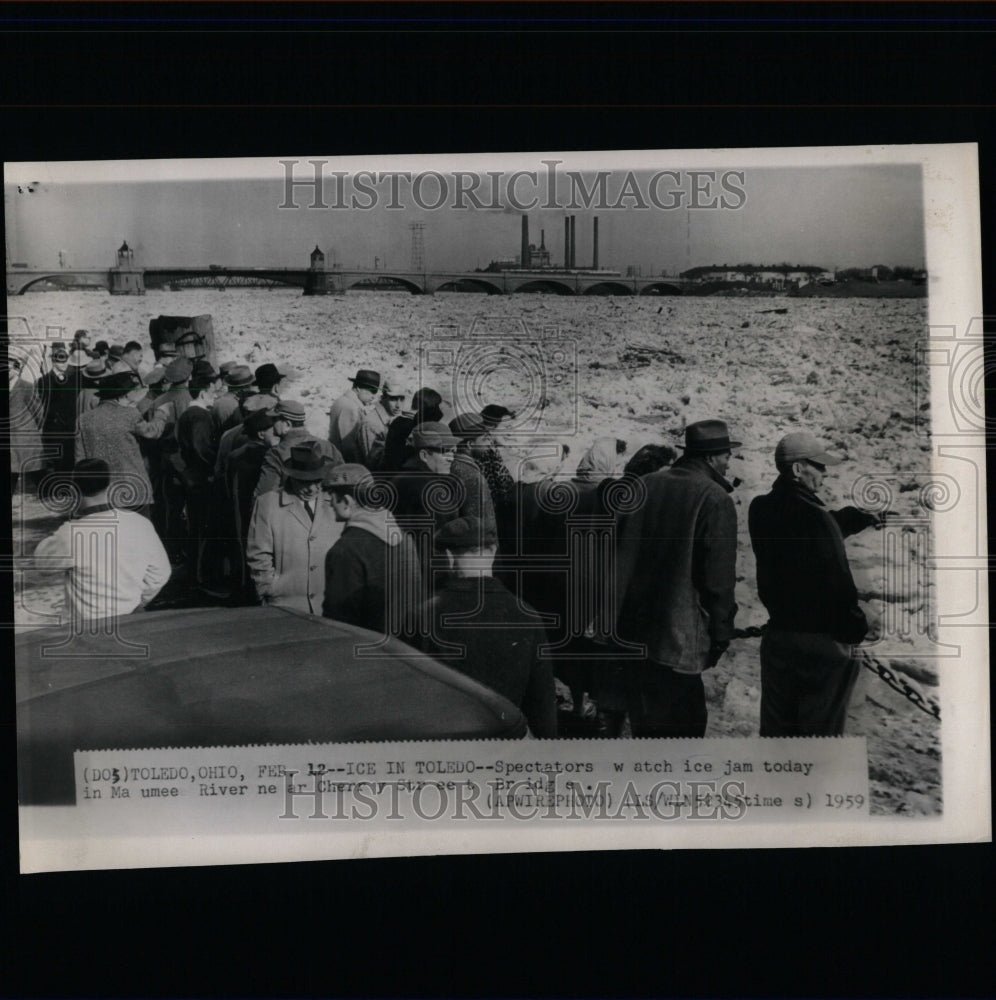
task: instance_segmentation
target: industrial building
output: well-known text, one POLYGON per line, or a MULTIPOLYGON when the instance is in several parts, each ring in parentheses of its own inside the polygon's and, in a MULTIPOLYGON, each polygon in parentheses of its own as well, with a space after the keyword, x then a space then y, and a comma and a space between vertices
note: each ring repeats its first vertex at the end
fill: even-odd
POLYGON ((506 256, 495 258, 485 267, 477 270, 489 273, 514 271, 541 272, 553 274, 596 274, 607 277, 619 277, 621 272, 599 267, 599 218, 594 216, 592 235, 592 264, 588 267, 576 265, 576 215, 567 216, 564 220, 564 262, 559 267, 553 263, 552 255, 545 242, 545 230, 541 229, 541 237, 539 247, 529 241, 529 218, 524 214, 521 218, 521 238, 520 253, 516 256, 506 256))

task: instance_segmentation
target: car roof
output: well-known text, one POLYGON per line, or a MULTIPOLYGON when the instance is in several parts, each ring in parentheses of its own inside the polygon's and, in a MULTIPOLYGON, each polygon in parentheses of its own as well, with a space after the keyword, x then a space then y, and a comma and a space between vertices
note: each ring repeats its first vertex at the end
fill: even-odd
MULTIPOLYGON (((240 687, 263 698, 268 689, 282 696, 307 695, 309 688, 363 713, 369 704, 389 697, 399 704, 439 702, 439 709, 476 715, 483 730, 493 729, 492 736, 522 726, 522 713, 507 698, 398 640, 346 624, 278 607, 188 609, 136 614, 103 621, 95 633, 74 633, 70 626, 43 628, 19 635, 15 643, 16 690, 19 707, 56 696, 79 698, 84 690, 119 690, 129 679, 169 678, 170 698, 181 704, 240 687)), ((384 705, 369 705, 370 714, 383 714, 384 705)))

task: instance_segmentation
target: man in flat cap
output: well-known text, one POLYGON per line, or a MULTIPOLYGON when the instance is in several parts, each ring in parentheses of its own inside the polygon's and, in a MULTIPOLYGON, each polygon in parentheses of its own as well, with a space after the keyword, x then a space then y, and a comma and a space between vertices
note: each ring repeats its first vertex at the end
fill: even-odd
MULTIPOLYGON (((226 378, 229 384, 229 394, 216 401, 214 409, 224 403, 223 411, 230 413, 224 420, 225 425, 220 434, 215 470, 215 478, 227 496, 228 480, 226 465, 231 453, 246 444, 248 439, 243 429, 243 422, 248 415, 261 410, 272 411, 280 402, 278 397, 267 392, 259 392, 256 378, 247 366, 235 366, 226 378), (233 412, 230 408, 229 399, 237 404, 233 412)), ((265 365, 255 371, 260 372, 265 365)))
POLYGON ((152 486, 139 445, 139 439, 157 439, 163 434, 167 423, 167 411, 155 409, 150 420, 144 420, 136 406, 148 391, 134 371, 129 370, 108 374, 102 379, 98 390, 99 406, 81 415, 77 424, 75 455, 77 460, 101 458, 109 464, 111 477, 111 490, 115 506, 120 509, 131 509, 150 517, 154 499, 152 486))
POLYGON ((219 373, 206 361, 197 358, 188 386, 191 402, 177 421, 175 430, 178 452, 171 458, 184 485, 187 519, 190 565, 197 568, 198 583, 207 583, 207 563, 221 561, 205 559, 205 546, 221 534, 220 517, 214 516, 224 508, 219 508, 213 478, 218 445, 218 436, 211 410, 221 388, 219 373))
POLYGON ((247 539, 247 560, 258 595, 267 604, 276 604, 312 614, 321 615, 325 588, 325 556, 342 532, 342 525, 336 519, 322 492, 322 483, 331 465, 318 440, 310 440, 293 445, 285 467, 286 477, 282 486, 259 497, 253 510, 247 539))
MULTIPOLYGON (((232 362, 222 374, 224 380, 226 391, 217 398, 212 409, 212 415, 219 435, 242 422, 245 416, 244 404, 247 399, 256 392, 256 382, 250 367, 232 362)), ((274 399, 274 406, 278 401, 274 399)))
POLYGON ((339 450, 346 462, 361 462, 359 434, 359 428, 366 410, 373 401, 380 390, 382 381, 380 374, 376 371, 360 369, 351 380, 353 387, 333 402, 330 410, 329 433, 329 440, 339 450))
POLYGON ((183 551, 185 532, 183 516, 184 504, 184 493, 182 484, 176 473, 171 457, 179 451, 176 436, 177 422, 190 404, 189 381, 193 371, 193 363, 188 357, 179 356, 166 363, 164 378, 165 390, 157 395, 148 414, 154 417, 161 414, 165 416, 166 426, 155 447, 147 447, 146 451, 156 499, 153 509, 154 523, 172 557, 179 558, 183 551))
POLYGON ((867 635, 868 623, 859 604, 844 545, 844 537, 882 523, 877 515, 851 507, 829 512, 817 494, 828 466, 836 466, 842 461, 809 432, 794 432, 782 438, 775 450, 776 479, 770 492, 753 500, 749 509, 749 529, 757 564, 758 593, 771 617, 761 643, 761 736, 835 736, 843 733, 848 704, 861 667, 853 648, 867 635))
POLYGON ((132 370, 123 357, 124 351, 124 346, 120 344, 112 344, 108 350, 108 362, 111 373, 132 370))
POLYGON ((357 463, 345 463, 333 469, 326 475, 323 485, 337 521, 343 523, 343 533, 325 557, 325 594, 322 612, 325 617, 355 625, 385 635, 413 637, 421 588, 421 570, 412 540, 400 528, 391 512, 384 507, 385 491, 378 486, 369 470, 357 463))
POLYGON ((218 435, 211 411, 222 387, 218 375, 208 363, 206 368, 199 358, 188 385, 191 402, 177 420, 175 430, 179 456, 189 475, 199 483, 207 484, 213 476, 218 444, 218 435))
POLYGON ((318 440, 320 449, 333 466, 344 463, 342 455, 331 443, 323 439, 318 439, 305 427, 306 413, 303 404, 294 400, 282 400, 271 412, 275 419, 274 428, 280 442, 267 452, 261 466, 259 479, 254 494, 255 499, 269 492, 279 489, 284 480, 285 464, 290 458, 292 448, 297 445, 318 440))
POLYGON ((436 547, 445 551, 452 573, 425 606, 422 619, 430 625, 420 644, 425 652, 503 695, 522 710, 535 737, 555 738, 557 734, 555 691, 551 662, 541 652, 547 638, 535 612, 516 598, 491 574, 498 543, 494 529, 475 517, 459 517, 442 526, 436 534, 436 547))
POLYGON ((701 673, 716 664, 732 639, 735 613, 737 520, 731 485, 725 478, 732 452, 741 442, 731 440, 726 423, 720 420, 704 420, 686 426, 684 454, 670 467, 643 477, 647 500, 635 511, 618 519, 617 565, 618 636, 626 642, 643 644, 647 650, 646 661, 626 666, 630 720, 634 737, 703 737, 708 719, 701 673))
POLYGON ((486 439, 487 431, 483 418, 477 414, 461 414, 450 421, 449 426, 453 434, 460 440, 449 472, 462 484, 464 496, 458 511, 460 516, 480 518, 491 530, 497 531, 495 507, 490 487, 477 460, 479 455, 483 455, 487 447, 486 439))
POLYGON ((483 408, 480 415, 487 430, 474 449, 474 458, 484 475, 490 489, 499 525, 500 535, 503 522, 507 522, 512 513, 511 506, 514 502, 515 481, 509 471, 502 453, 503 443, 497 435, 504 424, 509 424, 516 416, 515 412, 503 406, 490 404, 483 408))
MULTIPOLYGON (((246 544, 254 501, 254 491, 259 479, 262 463, 267 453, 279 440, 274 427, 276 421, 271 411, 259 410, 248 415, 241 426, 246 438, 245 442, 233 450, 228 457, 221 475, 227 484, 224 492, 230 501, 231 516, 223 521, 223 529, 231 540, 233 576, 238 596, 247 597, 250 590, 246 564, 246 544)), ((218 476, 215 485, 220 486, 218 476)))
POLYGON ((358 462, 373 470, 380 468, 390 424, 402 414, 404 401, 409 393, 394 379, 384 381, 377 403, 365 409, 358 429, 357 440, 358 462))
POLYGON ((156 400, 155 409, 167 409, 167 417, 170 430, 167 435, 173 440, 172 428, 190 403, 191 397, 188 387, 193 370, 193 363, 187 357, 177 357, 166 365, 164 378, 167 388, 156 400))
POLYGON ((393 511, 401 527, 411 535, 418 553, 425 585, 431 592, 435 575, 431 562, 433 547, 433 533, 448 521, 457 517, 465 494, 462 485, 450 472, 459 440, 444 423, 425 420, 414 428, 409 439, 413 453, 398 472, 385 475, 395 492, 393 511))
POLYGON ((154 357, 157 363, 162 364, 164 367, 177 358, 178 352, 175 343, 164 341, 154 348, 154 357))
POLYGON ((47 453, 51 456, 48 460, 56 472, 67 472, 72 469, 77 413, 77 396, 81 390, 80 367, 69 365, 69 353, 64 343, 55 342, 50 350, 51 368, 36 381, 36 389, 43 414, 42 431, 42 441, 47 453))

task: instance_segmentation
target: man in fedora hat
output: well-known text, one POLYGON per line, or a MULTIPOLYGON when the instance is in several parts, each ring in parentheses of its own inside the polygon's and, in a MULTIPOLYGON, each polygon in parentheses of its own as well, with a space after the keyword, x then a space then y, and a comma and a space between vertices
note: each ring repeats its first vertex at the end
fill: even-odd
POLYGON ((420 601, 421 571, 413 542, 400 528, 391 512, 385 508, 382 493, 369 470, 356 463, 346 463, 332 469, 326 476, 323 485, 336 519, 344 525, 342 535, 329 550, 325 559, 325 594, 322 613, 325 617, 345 622, 383 634, 413 636, 416 630, 415 615, 420 601))
POLYGON ((794 432, 782 438, 775 449, 776 479, 770 492, 753 500, 749 509, 749 529, 757 565, 758 593, 771 617, 761 643, 761 736, 834 736, 843 734, 848 705, 861 663, 853 648, 865 638, 869 626, 858 600, 843 541, 846 536, 882 523, 878 516, 852 506, 829 512, 817 494, 827 468, 843 462, 810 432, 794 432))
POLYGON ((139 445, 139 439, 157 439, 163 434, 167 423, 167 412, 155 409, 150 420, 144 421, 136 406, 148 391, 136 374, 130 370, 108 374, 101 381, 97 393, 100 401, 97 407, 81 415, 77 423, 75 456, 77 462, 85 459, 100 458, 107 462, 111 473, 111 488, 116 508, 135 510, 150 517, 154 500, 152 486, 139 445))
POLYGON ((329 433, 329 440, 339 451, 347 462, 361 462, 359 428, 365 412, 369 405, 375 398, 381 387, 382 379, 377 371, 361 369, 350 379, 353 387, 333 402, 330 410, 329 433))
POLYGON ((264 603, 284 606, 312 614, 322 614, 325 585, 325 560, 327 552, 340 536, 342 528, 323 496, 322 483, 332 463, 316 439, 293 445, 285 467, 286 478, 281 488, 263 494, 256 502, 250 523, 247 544, 247 561, 258 594, 264 603))
POLYGON ((64 342, 52 343, 50 354, 51 368, 36 381, 36 388, 43 413, 42 440, 53 469, 58 472, 67 472, 72 469, 77 413, 77 397, 82 388, 79 367, 69 365, 70 356, 64 342))
POLYGON ((404 401, 409 393, 394 378, 384 381, 377 403, 366 408, 363 413, 357 435, 358 462, 370 469, 375 470, 379 468, 383 457, 385 444, 390 424, 402 414, 404 401))
POLYGON ((624 641, 643 644, 647 649, 646 661, 627 667, 628 707, 634 737, 704 737, 707 718, 702 672, 716 664, 732 639, 735 611, 737 520, 731 485, 725 478, 732 452, 741 442, 731 440, 726 423, 720 420, 703 420, 686 427, 684 453, 673 465, 642 478, 647 498, 637 510, 620 518, 617 531, 617 635, 624 641))
POLYGON ((280 442, 268 451, 261 466, 259 479, 254 494, 257 499, 264 494, 279 489, 285 479, 285 467, 290 458, 292 448, 297 445, 317 441, 322 454, 329 460, 332 467, 343 463, 343 456, 328 440, 318 439, 305 427, 306 413, 303 404, 294 400, 282 400, 271 412, 275 420, 274 429, 280 442))
MULTIPOLYGON (((77 397, 77 422, 81 414, 96 407, 99 403, 97 392, 101 380, 108 372, 105 360, 100 358, 87 361, 85 365, 79 369, 81 389, 77 397)), ((70 354, 70 364, 77 355, 70 354)))
POLYGON ((244 408, 246 412, 251 412, 257 409, 273 409, 280 401, 279 386, 284 379, 288 377, 288 371, 281 371, 274 363, 264 363, 256 368, 254 376, 257 392, 246 398, 244 408))

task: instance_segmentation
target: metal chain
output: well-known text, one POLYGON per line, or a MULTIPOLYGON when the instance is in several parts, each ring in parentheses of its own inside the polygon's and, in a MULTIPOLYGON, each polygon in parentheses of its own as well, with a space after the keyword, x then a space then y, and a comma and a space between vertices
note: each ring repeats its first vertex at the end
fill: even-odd
POLYGON ((759 638, 763 635, 767 626, 765 625, 759 627, 753 625, 743 629, 734 629, 733 636, 734 639, 747 638, 759 638))
POLYGON ((863 658, 865 667, 880 676, 891 688, 904 696, 912 703, 925 712, 940 720, 941 716, 939 704, 933 699, 925 698, 923 694, 904 679, 897 678, 895 674, 881 662, 869 656, 863 658))
MULTIPOLYGON (((921 691, 914 687, 905 679, 899 678, 883 663, 866 654, 862 658, 864 666, 876 674, 895 691, 903 696, 918 708, 939 720, 941 716, 940 707, 936 700, 925 697, 921 691)), ((733 630, 733 639, 750 638, 757 638, 762 637, 768 625, 762 625, 733 630)))

